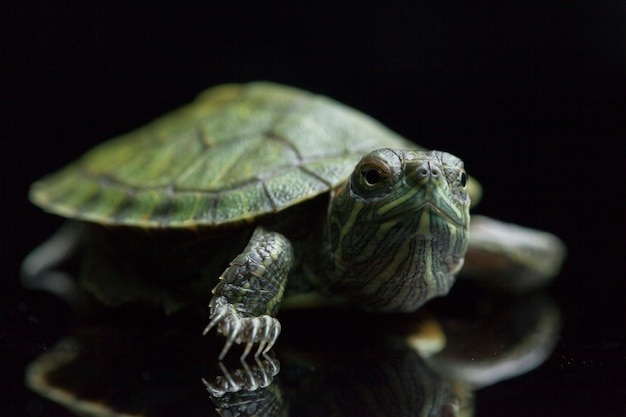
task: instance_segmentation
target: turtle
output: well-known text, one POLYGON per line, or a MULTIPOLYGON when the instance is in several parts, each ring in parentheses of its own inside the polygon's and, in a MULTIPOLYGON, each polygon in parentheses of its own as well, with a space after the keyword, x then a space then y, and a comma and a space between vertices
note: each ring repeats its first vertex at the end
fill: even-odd
POLYGON ((203 333, 215 330, 226 337, 219 358, 223 358, 235 343, 243 345, 242 359, 258 344, 255 355, 270 351, 280 334, 279 307, 337 307, 379 312, 414 312, 432 298, 447 295, 460 270, 497 286, 524 290, 541 285, 557 273, 565 252, 563 243, 554 235, 474 215, 470 223, 469 209, 481 196, 480 184, 467 174, 462 160, 450 153, 422 148, 359 111, 324 96, 269 82, 219 85, 204 91, 190 104, 161 117, 143 127, 100 144, 74 162, 31 185, 29 199, 44 210, 69 219, 77 228, 61 240, 81 242, 87 248, 80 282, 103 303, 114 305, 142 299, 161 304, 169 311, 191 305, 209 305, 209 322, 203 333), (105 267, 94 267, 94 259, 106 260, 105 267), (503 270, 519 278, 502 280, 503 270))

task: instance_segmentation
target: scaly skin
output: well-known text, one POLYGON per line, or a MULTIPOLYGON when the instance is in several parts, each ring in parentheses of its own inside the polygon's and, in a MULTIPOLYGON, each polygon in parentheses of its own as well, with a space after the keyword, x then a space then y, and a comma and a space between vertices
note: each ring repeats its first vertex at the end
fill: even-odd
POLYGON ((357 298, 366 309, 378 311, 414 311, 431 298, 448 293, 455 276, 462 266, 468 242, 469 214, 470 199, 467 194, 467 180, 462 161, 452 155, 436 151, 409 151, 382 149, 366 155, 356 168, 348 183, 333 193, 329 218, 331 247, 335 275, 327 275, 323 282, 333 293, 345 293, 357 298), (380 171, 381 181, 371 185, 367 178, 371 171, 380 171))
MULTIPOLYGON (((414 311, 431 298, 447 293, 462 265, 468 241, 470 199, 467 194, 467 180, 462 161, 450 154, 434 151, 407 151, 395 149, 381 149, 368 154, 358 163, 348 181, 332 193, 328 221, 328 252, 320 254, 320 260, 329 259, 315 268, 319 276, 313 278, 330 297, 342 297, 364 309, 379 311, 414 311)), ((257 355, 270 349, 278 337, 281 325, 274 317, 280 304, 289 273, 294 264, 291 245, 283 235, 258 227, 244 250, 225 271, 214 290, 211 305, 211 320, 204 333, 216 327, 227 339, 219 358, 224 357, 234 343, 246 343, 242 357, 247 356, 255 343, 259 344, 257 355)))
POLYGON ((215 326, 227 339, 219 358, 222 360, 234 342, 247 344, 242 357, 247 357, 254 343, 259 343, 256 354, 265 353, 273 346, 281 330, 280 324, 275 317, 284 292, 288 273, 293 265, 293 253, 290 242, 283 236, 278 233, 267 231, 258 226, 243 252, 232 261, 230 265, 220 277, 220 281, 213 291, 214 295, 210 303, 211 321, 205 329, 204 334, 208 333, 215 326))
MULTIPOLYGON (((281 330, 274 314, 280 305, 287 280, 293 290, 308 299, 293 302, 297 305, 341 304, 376 311, 413 311, 432 297, 446 294, 463 265, 468 239, 470 197, 477 202, 481 187, 464 173, 461 160, 442 152, 429 152, 358 111, 328 98, 294 88, 265 82, 217 86, 206 91, 193 102, 138 129, 99 145, 65 168, 32 184, 29 198, 45 210, 81 222, 161 236, 158 248, 142 247, 134 254, 114 245, 93 260, 110 258, 105 269, 86 270, 80 280, 99 298, 114 304, 138 299, 162 303, 168 312, 199 301, 241 244, 249 226, 266 225, 222 275, 222 283, 215 287, 209 327, 227 336, 222 358, 234 343, 245 343, 244 357, 257 342, 261 353, 270 348, 281 330), (192 254, 193 242, 188 246, 171 239, 174 231, 203 234, 212 244, 192 254), (331 199, 328 213, 317 208, 310 214, 293 211, 327 195, 331 199), (211 272, 202 285, 194 286, 188 280, 193 269, 211 272), (148 262, 127 268, 121 261, 148 262), (111 269, 122 273, 114 279, 111 269)), ((505 275, 514 270, 518 288, 545 284, 558 270, 565 252, 562 243, 551 235, 485 221, 486 228, 475 228, 469 245, 467 271, 486 283, 512 287, 505 275)), ((27 261, 27 273, 33 275, 56 263, 49 250, 27 261)), ((92 254, 103 249, 96 241, 91 244, 92 254)))

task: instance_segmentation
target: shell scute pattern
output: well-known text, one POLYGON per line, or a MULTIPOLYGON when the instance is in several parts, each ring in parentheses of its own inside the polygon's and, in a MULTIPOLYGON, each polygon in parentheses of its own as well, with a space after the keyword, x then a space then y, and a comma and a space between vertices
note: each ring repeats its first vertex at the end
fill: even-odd
POLYGON ((47 210, 68 217, 108 224, 118 224, 146 227, 187 227, 225 224, 280 210, 325 192, 345 179, 362 154, 376 147, 416 147, 374 120, 335 101, 296 89, 265 83, 254 83, 243 86, 233 85, 219 86, 201 94, 195 102, 156 120, 148 125, 96 147, 75 163, 35 184, 30 198, 47 210))

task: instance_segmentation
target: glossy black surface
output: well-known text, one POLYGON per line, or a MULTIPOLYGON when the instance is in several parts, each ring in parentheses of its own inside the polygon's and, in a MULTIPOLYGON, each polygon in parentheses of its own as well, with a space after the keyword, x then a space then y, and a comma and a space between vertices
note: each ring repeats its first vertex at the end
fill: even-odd
POLYGON ((95 144, 135 127, 187 101, 204 88, 221 82, 269 79, 326 94, 374 116, 393 129, 427 147, 449 150, 463 158, 470 173, 480 179, 486 191, 478 212, 556 233, 568 244, 569 256, 563 271, 550 290, 562 313, 563 328, 554 353, 543 366, 523 376, 479 390, 476 394, 476 416, 555 415, 580 416, 626 415, 626 350, 624 293, 624 182, 626 75, 625 29, 626 13, 619 3, 591 2, 587 5, 552 3, 480 6, 442 2, 419 6, 287 5, 270 9, 242 4, 190 6, 116 7, 104 2, 96 5, 15 5, 4 16, 3 112, 2 171, 2 271, 0 355, 2 367, 0 415, 68 415, 65 410, 25 389, 22 383, 25 364, 50 348, 66 331, 72 315, 63 304, 47 294, 22 290, 17 279, 20 260, 61 223, 26 203, 28 183, 67 163, 95 144))

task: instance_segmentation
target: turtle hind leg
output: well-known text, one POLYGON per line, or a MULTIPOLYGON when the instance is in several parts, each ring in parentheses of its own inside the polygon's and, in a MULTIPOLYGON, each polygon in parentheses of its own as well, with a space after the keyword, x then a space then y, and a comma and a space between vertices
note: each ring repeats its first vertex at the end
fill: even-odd
POLYGON ((483 216, 472 216, 470 231, 470 241, 461 275, 472 278, 476 282, 485 284, 491 287, 515 294, 520 294, 544 287, 558 274, 566 254, 566 248, 562 241, 552 234, 512 224, 499 221, 483 216))
POLYGON ((78 253, 85 234, 85 226, 82 222, 66 221, 53 235, 28 254, 21 264, 21 284, 28 289, 45 291, 54 294, 75 308, 80 308, 86 304, 85 293, 79 286, 72 273, 66 268, 78 258, 78 253))
POLYGON ((254 344, 258 343, 257 355, 269 351, 274 344, 281 330, 280 323, 275 317, 281 302, 289 272, 294 264, 291 243, 279 233, 268 231, 258 226, 246 247, 231 263, 220 277, 220 281, 213 290, 213 295, 210 305, 210 322, 204 330, 203 334, 207 334, 214 327, 227 338, 219 357, 220 361, 226 355, 234 343, 246 345, 242 356, 243 360, 250 352, 254 344))

